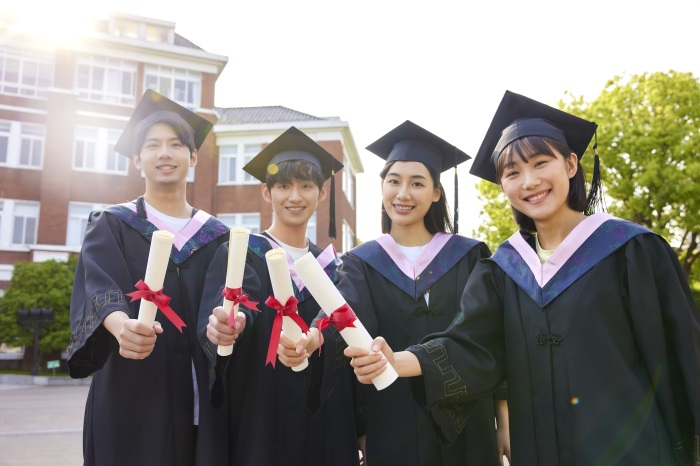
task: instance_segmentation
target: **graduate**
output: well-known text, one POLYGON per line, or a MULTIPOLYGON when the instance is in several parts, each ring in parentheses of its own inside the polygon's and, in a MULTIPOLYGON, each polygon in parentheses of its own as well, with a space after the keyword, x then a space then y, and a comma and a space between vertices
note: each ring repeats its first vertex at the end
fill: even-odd
POLYGON ((86 405, 83 433, 84 464, 104 466, 144 465, 157 466, 225 465, 226 456, 220 450, 207 446, 208 441, 215 445, 227 439, 225 411, 215 412, 209 400, 207 359, 196 337, 197 317, 205 272, 219 245, 227 239, 228 228, 210 215, 189 205, 186 199, 186 178, 189 168, 197 164, 197 152, 211 128, 211 123, 151 90, 145 93, 115 147, 117 152, 133 159, 134 166, 144 174, 146 187, 144 195, 131 202, 111 206, 91 214, 76 270, 71 301, 71 335, 68 364, 73 378, 93 377, 86 405), (159 311, 152 327, 136 321, 140 303, 124 295, 135 290, 135 284, 144 279, 152 235, 155 230, 169 230, 175 237, 164 282, 163 293, 171 298, 169 305, 186 325, 181 332, 159 311))
MULTIPOLYGON (((458 313, 459 302, 468 277, 479 260, 491 256, 488 247, 482 242, 454 234, 444 190, 440 182, 441 173, 469 159, 468 155, 442 139, 410 121, 405 121, 366 148, 387 162, 380 174, 382 185, 382 205, 381 214, 383 235, 376 240, 368 241, 345 254, 340 268, 338 289, 371 335, 383 335, 392 346, 405 347, 420 340, 427 335, 446 329, 458 313)), ((372 385, 365 390, 367 435, 366 446, 368 464, 374 466, 499 465, 495 427, 494 398, 486 392, 469 415, 455 416, 453 421, 462 431, 452 445, 443 447, 435 434, 423 400, 425 394, 420 390, 412 395, 408 380, 399 380, 379 392, 372 385)), ((324 343, 320 358, 325 359, 324 376, 326 389, 310 395, 322 398, 332 389, 332 375, 336 366, 336 354, 341 353, 345 345, 330 328, 324 332, 324 343)), ((279 360, 293 365, 316 348, 313 344, 297 354, 295 343, 283 338, 279 360)), ((500 426, 503 430, 504 452, 507 448, 507 408, 505 400, 496 400, 502 411, 500 426)))
MULTIPOLYGON (((310 251, 333 279, 339 262, 332 244, 323 250, 306 238, 307 224, 320 202, 326 198, 328 191, 325 181, 332 176, 344 166, 317 143, 295 127, 291 127, 267 146, 243 168, 262 183, 262 198, 273 206, 273 224, 260 235, 250 235, 242 288, 248 299, 257 302, 258 313, 241 304, 235 327, 229 326, 221 304, 227 269, 228 243, 220 248, 207 274, 202 310, 208 314, 208 323, 200 328, 201 341, 210 358, 218 378, 211 383, 215 403, 222 397, 218 393, 221 379, 230 411, 231 437, 218 448, 231 450, 230 465, 292 466, 359 465, 358 441, 364 435, 363 426, 356 424, 357 410, 351 368, 347 364, 341 375, 343 382, 320 411, 312 415, 306 406, 306 395, 310 377, 310 368, 297 372, 276 362, 276 344, 272 349, 273 362, 269 363, 267 358, 276 311, 264 304, 268 297, 274 295, 264 254, 273 248, 283 248, 287 255, 295 298, 299 301, 298 313, 308 326, 321 309, 293 270, 292 263, 310 251), (217 356, 215 344, 227 346, 235 343, 232 356, 217 356)), ((334 207, 331 202, 330 231, 334 225, 334 207)))
MULTIPOLYGON (((603 213, 589 214, 593 198, 586 198, 584 176, 579 162, 595 132, 597 125, 517 94, 506 92, 472 166, 471 172, 500 186, 510 203, 520 230, 498 248, 492 257, 479 263, 468 280, 461 304, 461 315, 450 328, 396 354, 379 338, 374 347, 383 347, 386 358, 356 348, 346 349, 360 381, 367 383, 390 361, 402 377, 419 376, 413 382, 425 391, 432 418, 446 442, 459 434, 449 415, 507 378, 513 465, 691 465, 700 462, 700 316, 673 249, 660 236, 641 226, 603 213)), ((594 169, 593 187, 599 176, 594 169)))

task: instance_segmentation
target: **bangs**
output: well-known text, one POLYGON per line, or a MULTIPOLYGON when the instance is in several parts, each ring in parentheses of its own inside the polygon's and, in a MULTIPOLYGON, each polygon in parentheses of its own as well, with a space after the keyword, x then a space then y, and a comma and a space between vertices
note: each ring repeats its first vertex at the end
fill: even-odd
POLYGON ((314 165, 303 160, 292 160, 278 163, 278 172, 273 175, 269 173, 266 176, 266 184, 271 187, 278 183, 283 184, 290 184, 293 180, 310 181, 317 185, 320 189, 323 185, 325 181, 320 169, 314 165))
MULTIPOLYGON (((560 149, 561 144, 554 140, 548 138, 536 136, 531 136, 518 139, 504 148, 498 159, 496 166, 496 175, 499 183, 506 166, 512 163, 516 156, 520 158, 524 163, 528 162, 529 158, 535 155, 546 155, 556 157, 555 149, 560 149)), ((562 147, 560 151, 562 155, 571 153, 570 149, 562 147)))

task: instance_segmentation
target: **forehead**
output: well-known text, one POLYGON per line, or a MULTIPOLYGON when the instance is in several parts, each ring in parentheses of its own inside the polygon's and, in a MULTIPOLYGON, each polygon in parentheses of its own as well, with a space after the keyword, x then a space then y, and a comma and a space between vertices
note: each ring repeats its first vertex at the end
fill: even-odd
POLYGON ((179 138, 174 128, 167 124, 161 122, 157 122, 150 127, 146 132, 145 139, 164 138, 162 137, 173 138, 179 138))
POLYGON ((390 168, 387 173, 388 176, 392 175, 411 176, 422 176, 426 178, 430 176, 429 172, 427 168, 423 163, 414 161, 396 161, 390 168))

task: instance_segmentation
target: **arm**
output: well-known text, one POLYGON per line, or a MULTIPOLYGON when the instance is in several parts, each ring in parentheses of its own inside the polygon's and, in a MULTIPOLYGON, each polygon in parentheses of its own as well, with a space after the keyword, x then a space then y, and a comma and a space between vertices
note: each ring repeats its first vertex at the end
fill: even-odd
POLYGON ((503 457, 505 456, 510 464, 511 460, 509 426, 509 420, 508 405, 506 400, 498 400, 494 399, 494 407, 496 415, 496 434, 497 448, 500 465, 503 466, 503 457))

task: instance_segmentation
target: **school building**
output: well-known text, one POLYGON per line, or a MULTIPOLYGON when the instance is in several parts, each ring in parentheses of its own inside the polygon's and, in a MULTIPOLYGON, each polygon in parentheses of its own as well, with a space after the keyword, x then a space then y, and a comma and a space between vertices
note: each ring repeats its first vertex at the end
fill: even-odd
MULTIPOLYGON (((355 175, 364 170, 348 124, 338 118, 317 117, 281 106, 236 108, 224 108, 215 106, 215 85, 229 58, 204 50, 177 33, 173 22, 118 13, 94 24, 93 30, 78 41, 59 44, 27 30, 14 16, 0 16, 0 121, 0 297, 9 284, 15 261, 63 260, 79 252, 89 212, 102 206, 133 200, 145 190, 145 181, 129 160, 112 150, 141 95, 149 87, 214 122, 214 127, 199 152, 198 165, 188 174, 187 202, 214 215, 228 225, 244 226, 257 233, 271 225, 272 209, 262 198, 260 184, 241 168, 266 145, 291 126, 301 129, 343 163, 346 168, 336 175, 336 212, 337 238, 332 242, 340 253, 354 247, 356 222, 355 175)), ((331 241, 327 234, 328 200, 323 202, 309 224, 308 238, 325 248, 331 241)))

